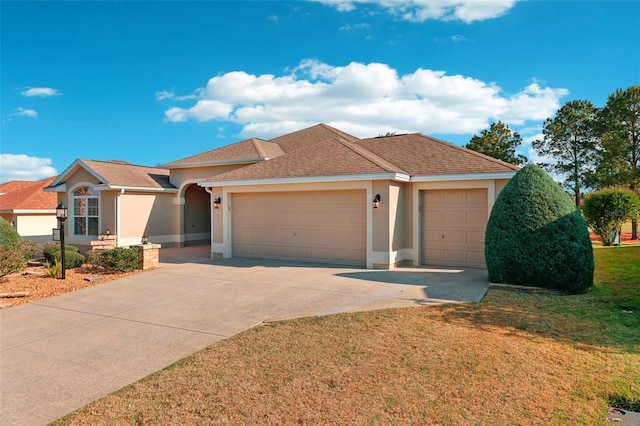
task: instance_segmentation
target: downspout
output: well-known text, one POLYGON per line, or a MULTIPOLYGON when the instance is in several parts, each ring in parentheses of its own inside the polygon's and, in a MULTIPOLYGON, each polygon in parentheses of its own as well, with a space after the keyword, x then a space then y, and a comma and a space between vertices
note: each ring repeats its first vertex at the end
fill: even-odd
POLYGON ((125 193, 125 189, 121 188, 119 192, 116 195, 116 201, 115 199, 116 205, 116 247, 120 247, 121 221, 121 207, 120 196, 125 193))
POLYGON ((213 208, 213 191, 211 187, 204 187, 205 191, 210 194, 210 201, 209 205, 210 211, 210 256, 212 260, 213 258, 213 249, 214 237, 213 208))

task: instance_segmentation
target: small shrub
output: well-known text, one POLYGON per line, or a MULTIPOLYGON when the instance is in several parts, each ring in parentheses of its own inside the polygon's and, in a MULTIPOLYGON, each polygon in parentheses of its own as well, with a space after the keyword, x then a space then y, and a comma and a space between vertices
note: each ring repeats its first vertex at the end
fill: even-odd
POLYGON ((139 268, 139 253, 137 248, 129 248, 115 247, 117 248, 102 251, 100 255, 101 261, 100 265, 106 269, 112 271, 123 272, 135 270, 139 268))
POLYGON ((582 212, 588 224, 596 235, 598 235, 604 246, 610 246, 614 244, 616 237, 620 235, 622 226, 628 219, 634 218, 640 208, 640 204, 634 192, 628 189, 612 188, 608 188, 588 194, 585 198, 582 207, 582 212))
POLYGON ((27 240, 22 240, 18 245, 19 248, 22 252, 25 260, 29 260, 32 259, 36 250, 37 244, 35 241, 27 240))
MULTIPOLYGON (((76 251, 65 251, 65 261, 64 263, 65 269, 74 269, 82 266, 84 262, 84 256, 76 251)), ((54 254, 54 261, 61 261, 61 252, 59 251, 54 254)))
POLYGON ((5 219, 0 217, 0 245, 5 247, 17 244, 23 239, 20 236, 10 223, 5 220, 5 219))
POLYGON ((494 282, 559 289, 572 294, 587 292, 593 284, 594 261, 593 252, 586 222, 569 197, 554 180, 538 166, 530 164, 520 170, 510 181, 501 192, 494 205, 487 225, 485 237, 485 254, 490 281, 494 282))
MULTIPOLYGON (((55 254, 60 253, 61 249, 61 245, 58 243, 46 243, 42 249, 42 253, 45 259, 48 263, 53 264, 55 260, 55 254)), ((72 252, 79 253, 79 249, 75 246, 65 244, 65 252, 72 252)))
POLYGON ((22 271, 25 267, 25 262, 24 253, 17 243, 12 245, 6 246, 0 245, 0 276, 3 276, 22 271))
POLYGON ((101 254, 102 254, 103 250, 89 250, 85 255, 84 260, 85 264, 87 264, 91 266, 91 267, 95 269, 96 268, 101 267, 103 262, 101 254))
POLYGON ((46 268, 44 268, 48 276, 55 278, 62 275, 62 265, 60 261, 56 260, 55 260, 54 264, 50 267, 48 263, 46 268))

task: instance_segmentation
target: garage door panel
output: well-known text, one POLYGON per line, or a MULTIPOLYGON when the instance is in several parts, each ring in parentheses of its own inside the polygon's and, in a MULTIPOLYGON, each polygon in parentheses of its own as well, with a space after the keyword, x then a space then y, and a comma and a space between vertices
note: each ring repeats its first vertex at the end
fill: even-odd
POLYGON ((428 264, 459 266, 486 267, 484 257, 484 236, 487 219, 488 204, 487 197, 488 191, 484 189, 456 189, 452 190, 430 190, 422 191, 422 262, 428 264))
POLYGON ((366 261, 366 191, 345 191, 300 193, 234 194, 232 200, 232 228, 233 255, 270 258, 364 265, 366 261))

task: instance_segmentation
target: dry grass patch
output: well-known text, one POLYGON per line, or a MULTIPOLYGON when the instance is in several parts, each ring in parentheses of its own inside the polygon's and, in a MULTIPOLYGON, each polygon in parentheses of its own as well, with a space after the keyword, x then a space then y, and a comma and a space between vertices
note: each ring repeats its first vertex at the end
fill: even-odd
POLYGON ((640 306, 640 282, 633 266, 640 263, 640 248, 596 249, 598 287, 590 294, 563 297, 513 293, 492 290, 481 303, 366 312, 282 322, 253 329, 215 345, 96 402, 56 422, 60 425, 205 424, 434 424, 487 425, 607 424, 607 407, 613 395, 629 400, 640 400, 640 339, 638 315, 620 313, 620 305, 640 306))

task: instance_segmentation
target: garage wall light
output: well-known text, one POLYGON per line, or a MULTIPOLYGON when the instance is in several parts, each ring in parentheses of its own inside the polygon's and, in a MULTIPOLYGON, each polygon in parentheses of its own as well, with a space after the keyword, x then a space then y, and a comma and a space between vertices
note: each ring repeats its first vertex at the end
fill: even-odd
POLYGON ((219 209, 219 208, 221 204, 221 199, 222 198, 218 197, 214 199, 213 202, 214 209, 219 209))
POLYGON ((372 205, 373 203, 373 208, 378 208, 381 200, 380 194, 376 194, 373 200, 372 205))

